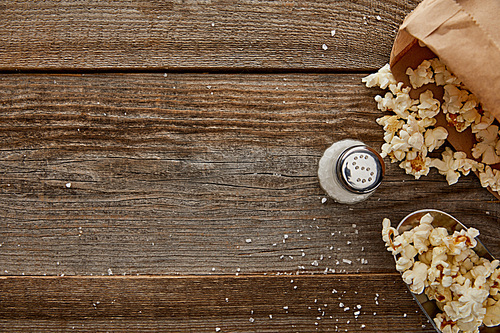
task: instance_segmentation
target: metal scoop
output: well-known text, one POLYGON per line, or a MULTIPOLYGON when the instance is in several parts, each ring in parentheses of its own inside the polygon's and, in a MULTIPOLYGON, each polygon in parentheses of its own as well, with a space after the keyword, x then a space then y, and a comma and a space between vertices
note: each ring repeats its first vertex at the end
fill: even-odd
MULTIPOLYGON (((416 211, 408 215, 401 221, 397 227, 397 231, 401 234, 419 225, 419 222, 422 217, 428 213, 433 217, 432 225, 435 227, 442 227, 447 229, 450 234, 463 229, 467 230, 467 227, 452 216, 442 211, 430 209, 416 211)), ((433 318, 435 318, 438 313, 442 312, 437 306, 434 300, 430 300, 425 293, 417 294, 412 293, 410 289, 410 292, 417 303, 437 332, 441 333, 442 331, 435 325, 433 318)), ((476 238, 477 244, 473 249, 477 254, 478 256, 483 257, 491 261, 495 259, 486 247, 482 244, 480 240, 476 238)), ((480 328, 480 332, 485 333, 490 333, 499 332, 498 327, 485 327, 484 325, 480 328)))

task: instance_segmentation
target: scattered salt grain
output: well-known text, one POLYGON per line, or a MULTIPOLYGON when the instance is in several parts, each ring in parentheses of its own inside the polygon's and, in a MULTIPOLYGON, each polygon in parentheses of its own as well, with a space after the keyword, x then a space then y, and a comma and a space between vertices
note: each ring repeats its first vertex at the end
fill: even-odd
POLYGON ((352 261, 347 259, 342 259, 343 262, 348 264, 352 264, 352 261))
POLYGON ((321 203, 323 204, 327 202, 327 197, 326 199, 325 197, 321 199, 321 203))
POLYGON ((332 37, 335 36, 336 32, 336 30, 331 30, 331 35, 332 37))
POLYGON ((221 328, 217 327, 215 329, 216 332, 220 332, 221 330, 221 328))
POLYGON ((108 275, 113 275, 113 273, 111 269, 112 268, 108 268, 107 273, 108 271, 108 275))
POLYGON ((381 19, 382 18, 378 15, 377 14, 376 19, 380 21, 381 19))
POLYGON ((327 50, 328 48, 329 47, 325 44, 323 44, 322 47, 323 50, 327 50))
POLYGON ((244 241, 246 241, 246 243, 251 243, 252 241, 252 239, 248 238, 244 241))
POLYGON ((71 188, 71 186, 72 184, 68 182, 68 183, 65 184, 66 188, 71 188))

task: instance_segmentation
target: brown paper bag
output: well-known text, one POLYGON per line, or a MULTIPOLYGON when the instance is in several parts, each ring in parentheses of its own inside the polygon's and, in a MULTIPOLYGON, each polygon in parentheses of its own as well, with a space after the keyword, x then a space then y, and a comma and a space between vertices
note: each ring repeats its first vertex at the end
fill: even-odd
MULTIPOLYGON (((484 109, 490 112, 500 122, 500 0, 423 0, 405 19, 399 30, 392 49, 390 60, 391 69, 396 79, 409 85, 409 80, 405 72, 408 67, 416 68, 424 60, 438 56, 443 63, 448 67, 481 102, 484 109), (419 41, 423 43, 424 47, 420 45, 419 41)), ((466 152, 469 158, 472 158, 471 149, 475 142, 475 138, 469 129, 459 134, 452 126, 448 126, 444 115, 440 113, 437 118, 439 125, 447 128, 449 133, 448 140, 455 149, 466 152)), ((427 89, 432 90, 436 98, 442 99, 443 89, 434 85, 427 85, 410 93, 413 98, 417 98, 421 92, 427 89)), ((500 194, 490 191, 499 199, 500 194)))

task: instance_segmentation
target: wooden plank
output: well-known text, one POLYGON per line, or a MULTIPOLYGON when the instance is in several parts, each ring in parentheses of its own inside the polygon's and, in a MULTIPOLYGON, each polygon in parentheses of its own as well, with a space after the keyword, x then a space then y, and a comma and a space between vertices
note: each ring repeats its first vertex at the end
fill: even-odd
POLYGON ((5 275, 107 275, 109 268, 113 274, 196 274, 279 273, 366 272, 394 272, 393 263, 380 238, 381 220, 386 216, 396 222, 415 209, 434 208, 446 210, 468 225, 478 228, 486 245, 498 256, 500 252, 499 206, 493 196, 481 187, 474 176, 464 177, 451 188, 435 171, 417 181, 393 164, 389 164, 384 182, 369 200, 351 207, 321 200, 325 197, 316 179, 317 164, 324 150, 335 141, 346 138, 357 138, 378 149, 383 142, 382 131, 374 121, 379 115, 372 98, 377 92, 363 87, 360 75, 291 74, 283 75, 182 75, 132 74, 128 75, 2 75, 0 81, 0 274, 5 275))
POLYGON ((227 1, 190 0, 148 1, 129 0, 125 1, 27 1, 13 0, 0 3, 0 70, 87 70, 106 69, 123 71, 132 69, 203 70, 280 69, 373 70, 387 63, 396 31, 403 19, 417 4, 419 0, 388 0, 296 1, 255 1, 251 0, 227 1))
POLYGON ((218 327, 221 332, 311 332, 315 331, 352 332, 400 332, 401 327, 406 327, 405 332, 434 332, 419 310, 397 273, 389 275, 284 276, 196 277, 80 277, 68 278, 14 277, 0 278, 0 329, 12 331, 33 330, 40 332, 69 331, 95 331, 120 330, 148 332, 161 330, 177 331, 215 332, 218 327))

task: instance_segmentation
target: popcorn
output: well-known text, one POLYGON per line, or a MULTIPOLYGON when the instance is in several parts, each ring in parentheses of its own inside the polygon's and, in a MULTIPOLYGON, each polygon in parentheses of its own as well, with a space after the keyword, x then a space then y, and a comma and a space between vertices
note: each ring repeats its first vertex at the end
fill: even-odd
POLYGON ((468 175, 470 171, 477 171, 482 187, 488 187, 493 191, 500 192, 500 171, 489 166, 500 163, 500 138, 499 127, 493 124, 495 119, 487 110, 483 110, 478 99, 464 87, 458 78, 452 74, 438 58, 424 60, 416 69, 408 68, 406 72, 412 87, 403 87, 403 82, 396 82, 388 63, 377 72, 362 79, 367 87, 377 87, 390 90, 383 96, 374 96, 379 110, 394 113, 390 115, 385 115, 377 119, 377 123, 384 128, 384 143, 381 148, 381 156, 390 158, 392 163, 398 162, 400 168, 417 179, 428 174, 431 168, 436 168, 440 174, 444 175, 449 185, 455 184, 462 175, 468 175), (442 109, 449 124, 461 132, 470 127, 475 136, 477 142, 472 149, 472 157, 482 162, 469 159, 464 152, 453 152, 447 148, 442 154, 442 159, 431 158, 426 155, 441 147, 448 137, 447 129, 440 126, 436 127, 436 117, 442 109), (416 89, 428 83, 433 83, 444 88, 443 103, 434 98, 432 91, 426 89, 417 100, 412 99, 409 94, 412 88, 416 89))
POLYGON ((495 118, 488 111, 484 111, 482 116, 481 117, 479 122, 472 124, 471 125, 472 133, 476 133, 487 128, 491 125, 493 124, 495 118))
POLYGON ((414 293, 419 294, 423 292, 425 286, 425 282, 427 278, 427 274, 428 266, 421 262, 418 261, 414 263, 413 268, 408 270, 403 273, 403 281, 410 286, 410 290, 414 293))
POLYGON ((495 326, 500 325, 500 301, 496 300, 492 298, 488 298, 486 302, 485 309, 486 307, 486 312, 483 319, 483 323, 488 327, 492 327, 495 326))
POLYGON ((391 84, 395 84, 397 83, 390 70, 390 68, 389 64, 387 64, 381 68, 377 73, 373 74, 370 75, 362 79, 362 82, 366 84, 367 87, 374 87, 376 86, 385 89, 391 84))
POLYGON ((384 116, 380 118, 376 119, 376 121, 379 125, 383 126, 383 128, 385 132, 384 137, 384 141, 388 143, 390 143, 395 134, 400 130, 405 122, 399 119, 399 117, 394 115, 395 116, 384 116))
POLYGON ((495 326, 500 324, 500 260, 494 260, 490 261, 477 255, 473 249, 477 244, 476 238, 479 234, 478 230, 474 228, 463 229, 450 235, 447 229, 440 227, 434 228, 432 215, 426 214, 419 220, 419 225, 410 230, 398 235, 397 230, 391 227, 389 218, 383 220, 382 236, 387 248, 396 258, 396 269, 402 273, 403 281, 408 284, 409 288, 413 293, 420 294, 424 292, 430 300, 435 300, 438 307, 443 313, 438 313, 434 321, 437 327, 443 332, 478 332, 478 328, 483 324, 487 326, 495 326))
POLYGON ((410 87, 402 88, 402 82, 397 84, 392 84, 388 87, 392 92, 388 92, 382 97, 379 95, 375 96, 375 100, 378 104, 378 108, 383 111, 392 111, 401 118, 406 119, 409 114, 409 110, 413 110, 418 101, 411 99, 409 95, 410 87))
POLYGON ((434 82, 433 73, 431 66, 431 62, 425 59, 414 71, 411 67, 406 70, 406 73, 409 77, 411 85, 415 89, 420 87, 426 84, 434 82))
MULTIPOLYGON (((430 169, 429 168, 431 164, 431 159, 428 157, 422 156, 422 154, 416 151, 412 150, 406 154, 406 160, 402 162, 399 166, 405 170, 407 174, 415 175, 414 176, 417 180, 423 175, 427 175, 430 169)), ((415 140, 412 145, 420 144, 420 141, 415 140)))
POLYGON ((441 331, 443 333, 458 333, 459 329, 456 323, 452 321, 449 317, 446 316, 446 314, 438 313, 434 321, 436 325, 441 331))
POLYGON ((500 189, 500 171, 495 169, 493 169, 489 166, 488 165, 484 167, 484 172, 479 173, 479 178, 480 182, 483 187, 489 187, 494 191, 499 191, 500 189))
POLYGON ((428 90, 423 93, 419 96, 420 104, 417 106, 418 110, 418 114, 420 118, 432 118, 436 116, 439 112, 440 110, 440 102, 436 99, 433 98, 433 94, 432 91, 428 90))
POLYGON ((440 127, 433 128, 426 131, 424 137, 424 141, 428 151, 431 152, 436 149, 442 146, 448 136, 448 131, 444 128, 440 126, 440 127))
POLYGON ((444 64, 438 58, 434 58, 429 60, 430 63, 434 73, 434 78, 436 85, 441 86, 443 86, 449 84, 456 85, 460 85, 461 83, 459 79, 450 72, 448 70, 444 64))
POLYGON ((500 163, 500 158, 497 154, 498 148, 497 150, 497 145, 499 145, 499 140, 498 136, 499 130, 498 126, 494 125, 489 125, 486 129, 480 130, 476 133, 476 138, 478 142, 472 149, 472 154, 474 158, 478 158, 482 157, 482 163, 489 164, 489 165, 493 164, 500 163))

